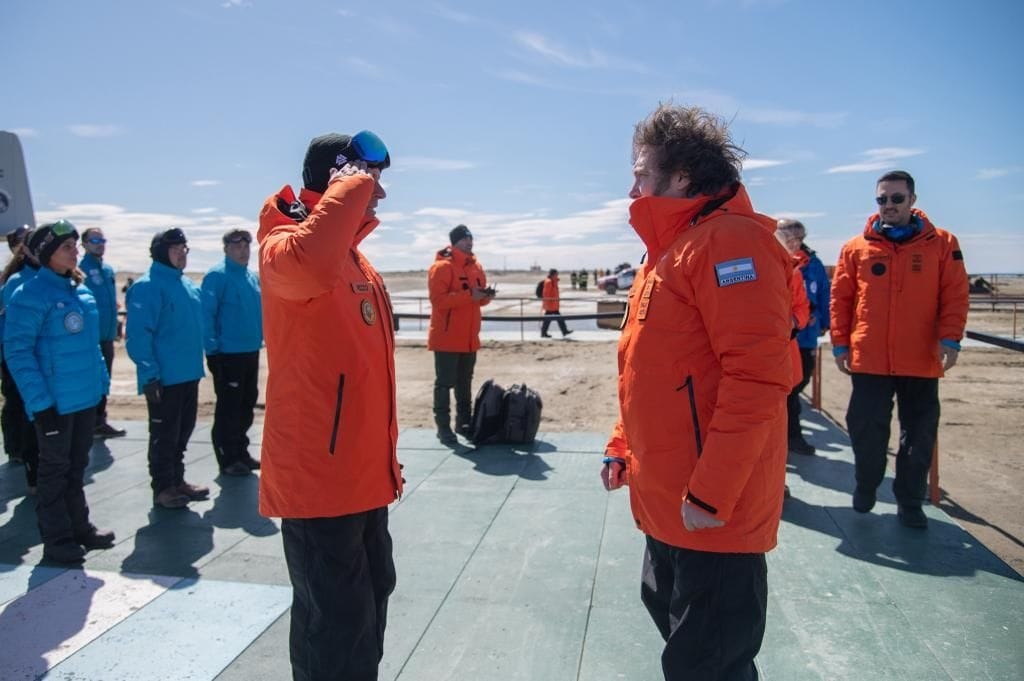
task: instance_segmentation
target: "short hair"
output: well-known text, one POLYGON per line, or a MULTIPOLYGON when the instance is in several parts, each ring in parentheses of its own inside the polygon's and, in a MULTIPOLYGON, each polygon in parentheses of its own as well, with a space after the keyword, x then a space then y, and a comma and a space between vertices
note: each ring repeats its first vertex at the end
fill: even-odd
POLYGON ((895 171, 890 171, 879 177, 876 182, 876 186, 882 182, 891 181, 905 181, 908 187, 910 194, 915 194, 915 183, 913 178, 908 172, 901 170, 893 170, 895 171))
POLYGON ((806 228, 800 221, 793 219, 780 219, 777 224, 777 231, 784 233, 791 233, 802 239, 806 237, 806 228))
POLYGON ((690 194, 715 194, 739 181, 741 163, 747 152, 732 142, 724 120, 698 107, 689 107, 660 103, 657 109, 635 126, 633 138, 634 161, 640 146, 649 146, 656 149, 658 168, 664 173, 684 172, 689 180, 690 194))
POLYGON ((226 231, 222 237, 222 241, 225 246, 232 240, 242 236, 252 242, 252 235, 248 230, 237 228, 226 231))
POLYGON ((554 276, 558 275, 558 270, 553 268, 552 267, 549 271, 548 276, 554 276))
POLYGON ((94 233, 98 233, 103 232, 101 228, 92 227, 85 229, 82 233, 81 238, 83 242, 88 238, 94 233))

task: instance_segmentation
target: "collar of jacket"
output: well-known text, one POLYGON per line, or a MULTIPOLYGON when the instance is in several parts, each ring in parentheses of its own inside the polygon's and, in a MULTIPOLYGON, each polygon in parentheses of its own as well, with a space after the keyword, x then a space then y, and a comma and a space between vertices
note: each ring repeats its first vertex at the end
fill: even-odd
POLYGON ((643 197, 635 200, 630 206, 630 223, 648 249, 648 262, 656 262, 682 232, 699 225, 719 210, 759 217, 754 211, 745 189, 741 183, 716 195, 702 195, 692 198, 675 198, 660 196, 643 197))
POLYGON ((91 266, 97 269, 102 269, 103 264, 102 260, 89 251, 82 258, 79 264, 79 268, 85 271, 89 267, 91 266))
POLYGON ((795 268, 802 269, 808 265, 810 261, 810 255, 802 250, 798 250, 796 253, 791 255, 795 268))
POLYGON ((228 272, 236 274, 243 274, 247 272, 249 266, 238 264, 230 258, 225 256, 224 262, 225 268, 225 272, 228 272))
MULTIPOLYGON (((298 195, 298 199, 307 210, 307 214, 311 213, 327 192, 322 194, 303 187, 298 195)), ((379 224, 379 220, 375 217, 364 221, 355 235, 352 248, 357 247, 379 224)), ((278 194, 279 198, 290 204, 295 202, 295 196, 291 187, 287 184, 278 194)), ((330 184, 328 190, 330 190, 330 184)))
POLYGON ((906 245, 919 240, 934 233, 935 227, 928 217, 922 210, 914 208, 911 213, 913 221, 915 219, 920 223, 921 227, 916 234, 898 244, 887 239, 876 228, 876 224, 880 223, 880 214, 876 212, 869 217, 864 228, 864 238, 873 241, 886 243, 890 243, 894 245, 906 245))
POLYGON ((151 277, 177 280, 184 276, 182 271, 176 268, 163 263, 154 261, 151 265, 150 270, 151 277))
POLYGON ((453 246, 449 246, 437 252, 436 256, 436 260, 451 260, 454 266, 462 267, 475 262, 475 256, 464 252, 453 246))
POLYGON ((48 267, 44 267, 39 269, 36 277, 48 285, 63 290, 75 288, 75 283, 70 277, 59 274, 48 267))

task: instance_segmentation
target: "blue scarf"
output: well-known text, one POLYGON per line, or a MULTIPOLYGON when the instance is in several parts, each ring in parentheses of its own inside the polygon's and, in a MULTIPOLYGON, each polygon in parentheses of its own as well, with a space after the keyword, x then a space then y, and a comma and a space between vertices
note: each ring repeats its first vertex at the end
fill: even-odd
POLYGON ((911 223, 906 225, 890 225, 882 223, 880 218, 873 223, 873 230, 892 242, 899 243, 904 242, 919 232, 923 229, 923 223, 918 216, 911 214, 911 223))

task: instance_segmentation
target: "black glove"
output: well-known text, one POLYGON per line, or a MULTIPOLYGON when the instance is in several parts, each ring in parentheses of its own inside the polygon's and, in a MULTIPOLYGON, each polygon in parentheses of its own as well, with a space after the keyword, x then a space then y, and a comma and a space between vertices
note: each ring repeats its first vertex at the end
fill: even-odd
POLYGON ((162 395, 162 386, 159 380, 154 379, 143 386, 143 392, 147 401, 148 402, 153 405, 157 405, 161 403, 162 395))
POLYGON ((59 435, 60 431, 59 424, 59 415, 54 406, 47 409, 34 413, 34 419, 45 436, 49 437, 59 435))

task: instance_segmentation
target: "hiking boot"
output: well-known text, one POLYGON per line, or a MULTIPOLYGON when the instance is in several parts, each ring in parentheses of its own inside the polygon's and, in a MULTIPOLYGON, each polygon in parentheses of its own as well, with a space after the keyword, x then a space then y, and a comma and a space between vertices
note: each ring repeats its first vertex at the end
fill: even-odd
POLYGON ((562 337, 566 337, 573 333, 575 331, 573 330, 567 330, 566 332, 562 334, 562 337))
POLYGON ((111 438, 122 437, 126 435, 126 430, 117 428, 106 422, 94 426, 94 438, 111 438))
POLYGON ((927 528, 928 520, 921 507, 900 505, 898 508, 898 518, 901 524, 909 528, 922 529, 927 528))
POLYGON ((450 446, 459 444, 457 438, 454 432, 449 428, 440 428, 437 433, 437 436, 441 443, 450 446))
POLYGON ((552 337, 551 334, 543 333, 542 332, 541 337, 546 338, 550 338, 552 337))
POLYGON ((186 507, 190 501, 189 497, 179 492, 177 487, 171 486, 154 495, 154 505, 169 509, 178 509, 186 507))
POLYGON ((49 561, 65 564, 80 564, 84 561, 85 555, 85 550, 77 543, 71 540, 65 540, 57 543, 44 545, 43 554, 43 559, 49 561))
POLYGON ((806 441, 801 434, 788 437, 788 447, 789 451, 797 454, 809 456, 814 455, 816 451, 815 447, 806 441))
POLYGON ((853 493, 852 503, 854 510, 860 513, 868 513, 874 507, 876 499, 873 491, 864 491, 860 487, 856 487, 853 493))
POLYGON ((252 471, 243 461, 236 461, 221 469, 221 473, 225 475, 239 477, 250 475, 252 471))
MULTIPOLYGON (((181 482, 176 488, 179 493, 185 496, 192 501, 201 501, 209 498, 210 490, 208 487, 198 486, 185 482, 181 482)), ((248 470, 246 466, 246 474, 248 470)))
POLYGON ((260 470, 261 466, 260 461, 255 459, 250 455, 246 453, 241 459, 241 462, 245 465, 251 470, 260 470))
POLYGON ((98 530, 95 526, 91 526, 86 532, 75 534, 74 538, 77 543, 83 546, 84 550, 106 549, 110 548, 114 545, 115 537, 115 533, 111 531, 98 530))

